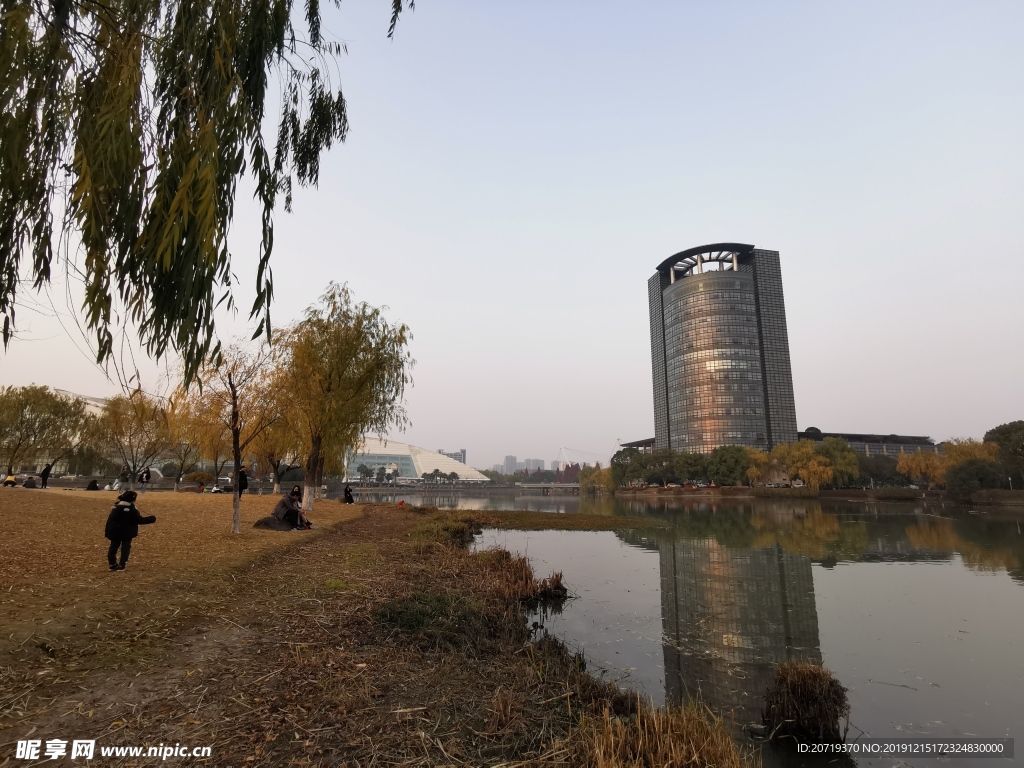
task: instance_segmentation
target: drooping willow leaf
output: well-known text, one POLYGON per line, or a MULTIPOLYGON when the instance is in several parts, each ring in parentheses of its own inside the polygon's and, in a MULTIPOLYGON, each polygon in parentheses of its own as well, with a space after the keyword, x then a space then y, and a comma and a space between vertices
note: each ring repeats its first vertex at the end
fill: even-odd
MULTIPOLYGON (((238 181, 251 173, 262 210, 262 234, 251 317, 258 319, 257 335, 269 333, 273 283, 270 261, 273 244, 273 213, 280 194, 290 210, 292 184, 317 185, 321 153, 346 137, 348 124, 343 92, 330 84, 331 65, 343 47, 322 37, 319 0, 306 0, 299 10, 288 0, 0 0, 0 315, 5 346, 14 330, 15 302, 19 281, 29 273, 36 289, 48 283, 59 244, 73 242, 80 249, 74 263, 85 279, 85 324, 96 337, 99 362, 112 354, 115 307, 122 305, 148 353, 158 358, 173 349, 182 356, 187 381, 216 349, 214 311, 222 303, 232 306, 231 257, 227 245, 238 181), (268 87, 273 78, 280 83, 280 113, 277 133, 268 141, 263 133, 268 87)), ((392 0, 389 37, 403 8, 403 0, 392 0)))

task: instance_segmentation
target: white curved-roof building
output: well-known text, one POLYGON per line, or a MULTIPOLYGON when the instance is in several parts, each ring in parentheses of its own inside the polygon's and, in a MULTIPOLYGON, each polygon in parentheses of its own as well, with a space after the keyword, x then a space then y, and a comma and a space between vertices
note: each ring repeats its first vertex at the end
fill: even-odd
POLYGON ((366 438, 358 450, 348 458, 347 480, 359 480, 358 466, 365 465, 375 472, 380 466, 390 473, 396 466, 399 479, 420 479, 424 473, 429 474, 436 469, 446 475, 455 472, 461 481, 478 482, 490 482, 487 477, 465 464, 438 452, 391 440, 383 440, 375 438, 366 438))

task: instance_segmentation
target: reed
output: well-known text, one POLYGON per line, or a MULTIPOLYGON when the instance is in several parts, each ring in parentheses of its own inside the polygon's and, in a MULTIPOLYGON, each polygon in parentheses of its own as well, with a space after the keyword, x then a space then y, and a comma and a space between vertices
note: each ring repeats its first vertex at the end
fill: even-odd
POLYGON ((689 768, 739 768, 752 762, 744 757, 724 724, 709 711, 698 705, 659 709, 642 708, 631 719, 616 718, 607 710, 583 739, 583 753, 579 755, 580 763, 595 768, 623 768, 627 766, 685 766, 689 768))
POLYGON ((766 693, 763 721, 772 739, 791 738, 799 742, 824 743, 845 741, 850 711, 847 690, 829 670, 820 664, 806 661, 788 661, 775 666, 776 676, 766 693), (847 721, 840 731, 840 724, 842 720, 847 721))

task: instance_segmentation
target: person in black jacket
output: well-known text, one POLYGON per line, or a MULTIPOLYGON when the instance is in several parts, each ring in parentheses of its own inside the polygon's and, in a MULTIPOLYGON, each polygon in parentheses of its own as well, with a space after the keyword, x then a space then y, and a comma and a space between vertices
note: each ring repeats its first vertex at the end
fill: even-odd
POLYGON ((106 524, 105 535, 111 542, 108 551, 109 571, 124 571, 131 551, 131 542, 138 534, 138 525, 143 524, 151 524, 156 522, 156 516, 143 517, 134 503, 137 497, 136 491, 126 491, 119 496, 117 504, 112 508, 106 524), (120 563, 115 559, 120 548, 120 563))
POLYGON ((247 474, 244 467, 240 467, 238 474, 238 483, 239 493, 245 493, 248 488, 248 479, 247 474))
POLYGON ((48 479, 52 471, 52 465, 48 463, 44 468, 40 474, 41 486, 39 486, 45 490, 48 486, 48 479))

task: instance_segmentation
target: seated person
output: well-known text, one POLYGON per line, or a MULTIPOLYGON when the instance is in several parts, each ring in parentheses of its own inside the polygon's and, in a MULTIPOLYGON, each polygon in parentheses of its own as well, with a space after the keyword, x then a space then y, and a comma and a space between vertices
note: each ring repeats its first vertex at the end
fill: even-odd
POLYGON ((3 487, 16 487, 17 483, 16 477, 12 474, 8 474, 5 479, 3 483, 3 487))
POLYGON ((295 485, 290 493, 283 495, 271 514, 277 519, 288 523, 294 528, 298 528, 300 524, 302 491, 299 485, 295 485))

